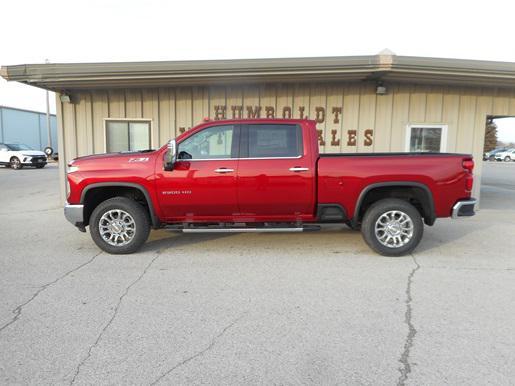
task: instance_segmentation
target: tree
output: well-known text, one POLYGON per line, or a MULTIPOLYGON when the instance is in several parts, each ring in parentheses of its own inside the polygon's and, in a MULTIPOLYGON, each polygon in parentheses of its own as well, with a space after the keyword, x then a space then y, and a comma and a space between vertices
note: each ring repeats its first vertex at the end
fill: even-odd
POLYGON ((493 120, 494 119, 488 119, 485 130, 484 151, 485 153, 490 151, 496 148, 497 144, 497 126, 493 120))

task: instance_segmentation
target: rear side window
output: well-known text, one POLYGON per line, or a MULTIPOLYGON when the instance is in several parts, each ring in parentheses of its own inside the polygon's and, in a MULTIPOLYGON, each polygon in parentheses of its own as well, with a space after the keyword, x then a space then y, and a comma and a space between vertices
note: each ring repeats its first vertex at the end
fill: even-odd
POLYGON ((297 125, 258 124, 254 125, 248 125, 248 158, 265 158, 288 157, 296 157, 302 155, 302 135, 301 128, 297 125))

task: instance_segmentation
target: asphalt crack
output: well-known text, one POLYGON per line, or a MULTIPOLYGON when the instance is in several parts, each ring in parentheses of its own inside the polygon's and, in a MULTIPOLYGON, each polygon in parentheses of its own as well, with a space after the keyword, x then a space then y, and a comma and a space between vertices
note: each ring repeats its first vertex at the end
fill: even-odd
POLYGON ((91 356, 93 351, 98 345, 102 339, 103 336, 115 319, 118 313, 124 298, 127 296, 131 288, 139 282, 145 275, 150 268, 158 258, 161 255, 162 251, 158 251, 156 254, 145 267, 144 269, 138 277, 128 285, 122 294, 119 298, 112 315, 108 322, 104 326, 98 335, 95 341, 89 348, 87 354, 79 363, 76 368, 72 379, 69 385, 73 385, 77 379, 80 373, 81 369, 91 356))
POLYGON ((71 270, 66 272, 54 280, 40 287, 29 299, 12 310, 12 312, 14 315, 11 320, 0 327, 0 333, 5 329, 16 322, 22 314, 24 307, 31 303, 33 301, 43 292, 47 289, 68 276, 73 273, 79 270, 85 266, 93 262, 97 256, 98 256, 103 252, 99 252, 93 256, 87 261, 71 270))
POLYGON ((203 355, 214 347, 219 339, 230 329, 244 317, 248 312, 248 311, 245 312, 222 329, 222 331, 213 338, 207 347, 200 351, 188 357, 175 365, 160 375, 157 379, 153 381, 150 385, 156 385, 167 376, 177 369, 191 361, 203 355))
POLYGON ((398 369, 400 373, 397 383, 398 386, 403 386, 405 385, 409 375, 411 373, 410 354, 417 331, 412 322, 412 314, 413 310, 412 303, 412 289, 414 274, 421 268, 415 257, 412 253, 411 256, 415 265, 415 266, 408 276, 406 290, 406 298, 405 302, 406 306, 405 317, 404 321, 408 328, 408 333, 404 345, 404 349, 399 360, 402 366, 398 369))
POLYGON ((16 214, 27 214, 38 213, 49 212, 58 210, 62 210, 62 207, 55 207, 57 208, 42 209, 34 210, 20 211, 8 212, 4 212, 0 213, 0 216, 6 216, 16 214))

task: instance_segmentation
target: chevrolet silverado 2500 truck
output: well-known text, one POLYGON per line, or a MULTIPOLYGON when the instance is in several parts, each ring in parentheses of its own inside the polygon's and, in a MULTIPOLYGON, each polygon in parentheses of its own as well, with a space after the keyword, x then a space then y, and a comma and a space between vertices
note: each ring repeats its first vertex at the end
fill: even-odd
POLYGON ((158 150, 86 156, 73 160, 68 166, 69 193, 65 210, 65 217, 82 231, 89 225, 92 238, 101 249, 110 253, 132 253, 145 243, 151 228, 167 228, 185 232, 299 232, 305 230, 319 230, 322 223, 346 223, 352 228, 361 230, 365 242, 374 250, 382 255, 397 256, 410 253, 421 240, 424 225, 433 225, 438 217, 474 216, 475 199, 471 198, 474 164, 471 155, 438 153, 319 154, 316 122, 310 120, 259 119, 255 120, 227 120, 206 122, 182 134, 158 150))

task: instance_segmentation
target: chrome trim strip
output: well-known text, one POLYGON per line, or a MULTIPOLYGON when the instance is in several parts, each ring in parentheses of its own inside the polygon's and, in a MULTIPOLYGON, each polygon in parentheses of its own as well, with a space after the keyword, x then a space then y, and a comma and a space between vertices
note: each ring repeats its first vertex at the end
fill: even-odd
POLYGON ((84 219, 83 217, 83 213, 84 205, 80 204, 76 205, 66 203, 64 207, 64 214, 66 219, 71 223, 76 226, 78 224, 82 224, 84 219))
POLYGON ((224 229, 220 228, 211 228, 213 229, 206 228, 202 229, 198 228, 199 229, 182 229, 182 233, 257 233, 264 232, 262 233, 281 232, 303 232, 304 228, 228 228, 224 229))
POLYGON ((464 216, 459 216, 459 211, 462 206, 469 205, 474 205, 478 202, 477 201, 476 199, 472 199, 468 200, 459 201, 453 206, 452 213, 452 218, 455 219, 464 216))
POLYGON ((205 161, 219 161, 250 160, 263 160, 284 159, 299 159, 303 157, 303 155, 298 155, 300 156, 292 157, 264 157, 242 158, 222 158, 200 159, 177 159, 176 163, 177 162, 184 162, 205 161))
POLYGON ((290 170, 288 171, 296 172, 309 171, 309 168, 303 167, 292 167, 288 169, 290 170))

